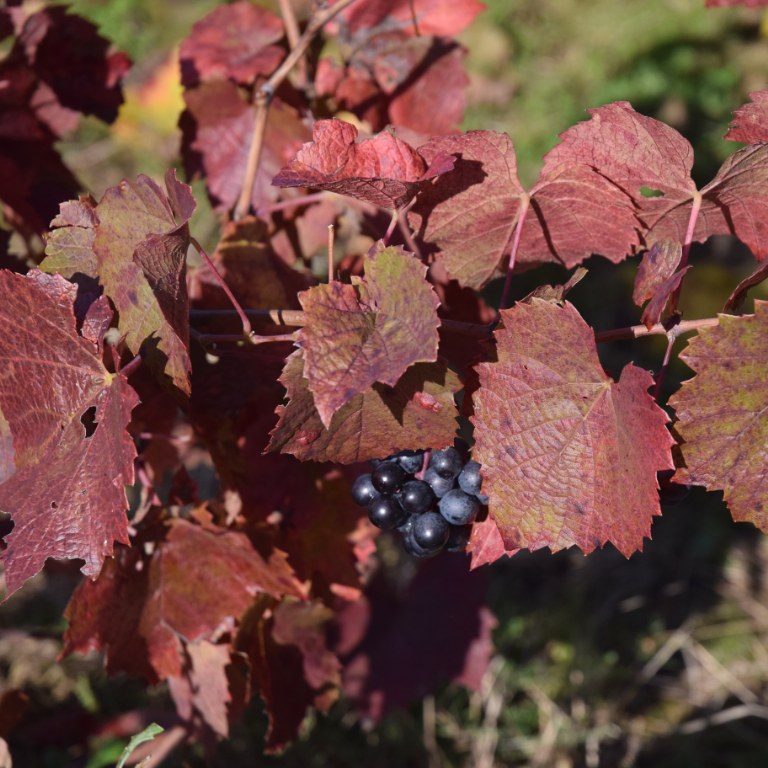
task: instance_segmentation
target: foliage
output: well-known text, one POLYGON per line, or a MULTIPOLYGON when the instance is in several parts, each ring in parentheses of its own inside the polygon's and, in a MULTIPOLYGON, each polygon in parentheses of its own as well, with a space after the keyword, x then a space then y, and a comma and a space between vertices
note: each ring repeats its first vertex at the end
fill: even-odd
MULTIPOLYGON (((537 182, 521 184, 513 140, 498 130, 457 131, 465 108, 465 50, 455 39, 482 9, 478 2, 341 0, 302 21, 304 35, 297 40, 289 19, 243 0, 218 7, 196 23, 181 46, 181 152, 186 178, 200 180, 223 227, 211 259, 192 234, 195 194, 169 170, 163 188, 145 175, 74 200, 78 184, 54 145, 85 114, 114 121, 128 64, 89 23, 59 8, 0 10, 0 35, 10 41, 1 64, 5 80, 3 215, 28 245, 24 259, 5 249, 0 277, 0 507, 13 523, 3 538, 6 593, 10 597, 52 560, 81 560, 85 576, 66 608, 65 652, 101 650, 108 670, 166 682, 185 732, 203 741, 225 736, 257 694, 267 710, 266 750, 278 750, 297 737, 309 709, 327 713, 343 692, 359 717, 377 721, 448 680, 480 693, 494 651, 490 633, 498 621, 485 603, 487 565, 523 550, 578 548, 587 554, 610 543, 626 558, 642 550, 663 493, 697 484, 723 493, 734 517, 768 531, 761 468, 765 438, 765 304, 756 302, 755 313, 681 321, 678 300, 693 268, 692 245, 721 234, 737 237, 761 263, 768 253, 768 152, 764 90, 736 112, 727 139, 747 144, 726 157, 713 179, 699 188, 693 179, 694 147, 675 129, 619 100, 593 109, 545 155, 537 182), (408 579, 408 601, 388 590, 376 561, 376 531, 348 494, 359 463, 407 449, 444 449, 460 435, 472 441, 489 499, 488 514, 474 525, 467 555, 448 555, 420 566, 408 579), (595 253, 614 265, 643 253, 632 299, 645 309, 642 326, 597 331, 566 298, 581 273, 564 285, 540 286, 509 309, 510 291, 523 272, 545 265, 576 268, 595 253), (636 364, 606 373, 596 344, 650 334, 667 337, 667 354, 655 377, 636 364), (695 373, 668 402, 676 418, 672 432, 660 393, 676 337, 695 333, 681 357, 695 373), (328 282, 319 285, 311 257, 326 241, 329 225, 339 233, 338 254, 329 243, 328 282), (505 276, 497 310, 480 293, 505 276), (42 254, 33 236, 46 235, 42 254)), ((724 310, 732 313, 767 272, 759 262, 752 276, 736 287, 724 310)))

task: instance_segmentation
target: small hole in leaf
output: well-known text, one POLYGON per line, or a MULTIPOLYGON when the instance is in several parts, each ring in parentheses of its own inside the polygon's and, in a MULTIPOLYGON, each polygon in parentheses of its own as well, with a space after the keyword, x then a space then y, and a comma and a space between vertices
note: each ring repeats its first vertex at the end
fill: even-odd
POLYGON ((640 192, 643 197, 648 198, 660 197, 664 196, 664 192, 659 190, 643 186, 640 188, 640 192))
POLYGON ((95 418, 96 414, 96 406, 91 406, 81 415, 80 420, 85 428, 85 437, 90 438, 95 432, 97 425, 95 418))
POLYGON ((55 502, 51 502, 51 505, 50 505, 52 509, 57 509, 58 507, 57 503, 55 502))

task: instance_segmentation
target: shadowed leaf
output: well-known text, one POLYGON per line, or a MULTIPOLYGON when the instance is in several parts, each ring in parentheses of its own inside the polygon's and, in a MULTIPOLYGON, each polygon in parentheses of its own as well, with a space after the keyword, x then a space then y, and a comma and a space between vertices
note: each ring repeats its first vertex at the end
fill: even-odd
POLYGON ((283 553, 274 550, 267 559, 257 551, 245 535, 213 526, 205 527, 176 519, 171 525, 166 540, 157 544, 152 555, 148 556, 135 549, 121 551, 117 559, 108 562, 97 580, 84 582, 75 592, 66 611, 70 626, 65 636, 65 653, 98 649, 105 651, 108 670, 143 675, 151 682, 183 674, 182 641, 188 643, 205 639, 211 640, 241 617, 257 595, 264 593, 279 598, 287 594, 299 597, 304 594, 283 553))
POLYGON ((409 215, 410 222, 426 245, 439 253, 449 273, 463 285, 480 288, 500 273, 510 255, 523 208, 528 205, 516 258, 518 263, 559 262, 570 268, 597 252, 615 262, 624 259, 637 244, 637 223, 631 201, 625 193, 575 157, 564 152, 558 163, 546 162, 539 181, 527 193, 518 181, 514 148, 507 134, 485 131, 471 131, 465 134, 432 139, 418 150, 429 160, 434 153, 457 155, 454 170, 441 176, 421 194, 409 215))
POLYGON ((268 449, 289 453, 302 460, 329 461, 347 464, 393 454, 401 450, 419 448, 441 448, 452 444, 457 427, 454 395, 461 387, 460 380, 440 363, 415 365, 408 369, 393 388, 377 385, 355 396, 335 413, 327 430, 322 423, 306 380, 303 376, 304 365, 301 349, 289 357, 280 380, 286 388, 287 404, 276 409, 280 419, 272 433, 268 449))

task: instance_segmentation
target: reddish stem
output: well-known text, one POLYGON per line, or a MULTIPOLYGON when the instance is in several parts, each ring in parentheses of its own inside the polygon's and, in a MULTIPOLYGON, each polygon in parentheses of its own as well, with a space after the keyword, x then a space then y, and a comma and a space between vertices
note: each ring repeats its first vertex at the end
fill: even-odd
MULTIPOLYGON (((298 47, 300 36, 300 30, 293 7, 290 0, 279 0, 280 12, 284 23, 289 44, 292 49, 298 47)), ((297 62, 298 74, 298 79, 297 86, 301 89, 305 88, 307 83, 307 71, 306 60, 303 55, 297 62)))
MULTIPOLYGON (((678 271, 685 268, 687 265, 696 225, 703 199, 701 193, 696 191, 694 197, 682 251, 680 262, 678 266, 678 271)), ((677 311, 682 287, 682 280, 670 298, 668 305, 668 312, 671 316, 677 311)))
MULTIPOLYGON (((668 335, 670 330, 660 323, 657 323, 649 329, 644 325, 638 325, 605 331, 595 332, 595 338, 598 343, 621 340, 628 340, 651 335, 668 335)), ((305 323, 305 313, 299 310, 245 309, 245 313, 253 317, 278 325, 290 327, 302 327, 305 323)), ((444 329, 467 336, 479 338, 487 337, 494 325, 488 324, 472 323, 448 319, 441 319, 441 325, 444 329)), ((675 325, 674 330, 677 335, 695 331, 704 328, 718 326, 719 318, 704 318, 696 320, 681 321, 675 325)), ((235 314, 234 310, 210 309, 194 309, 190 311, 191 318, 230 317, 235 314)))
MULTIPOLYGON (((668 336, 670 332, 663 324, 657 323, 649 329, 644 325, 639 325, 594 333, 597 343, 602 343, 612 341, 633 339, 651 335, 663 335, 668 336)), ((681 321, 674 326, 675 335, 680 335, 705 328, 717 326, 719 322, 719 318, 706 318, 697 320, 681 321)))
MULTIPOLYGON (((214 343, 219 342, 244 342, 244 337, 240 334, 207 334, 195 332, 193 337, 201 343, 210 342, 214 343)), ((250 345, 257 345, 265 343, 274 343, 288 341, 294 341, 294 334, 266 335, 258 335, 252 333, 246 338, 250 345)))
POLYGON ((399 219, 399 213, 396 208, 392 213, 391 219, 387 229, 382 239, 385 246, 389 244, 389 240, 395 229, 398 223, 399 219))
POLYGON ((653 393, 653 397, 658 401, 664 377, 668 368, 671 356, 672 349, 677 338, 677 334, 673 332, 670 332, 667 337, 667 345, 662 365, 655 378, 655 385, 653 393))
POLYGON ((190 241, 197 250, 204 260, 222 289, 227 296, 241 320, 243 329, 243 335, 249 338, 252 334, 251 324, 241 306, 218 271, 210 258, 204 250, 194 238, 190 238, 190 241))
POLYGON ((271 204, 259 207, 256 212, 256 216, 263 217, 273 212, 287 210, 294 207, 298 207, 302 205, 313 203, 322 200, 326 192, 316 192, 313 193, 284 200, 271 204))
POLYGON ((517 219, 515 231, 510 257, 509 265, 499 305, 500 309, 506 309, 508 303, 512 280, 512 274, 516 263, 516 259, 524 223, 530 203, 530 199, 527 194, 522 197, 520 210, 517 219))
POLYGON ((314 37, 322 28, 329 21, 355 0, 338 0, 332 6, 316 14, 310 21, 303 34, 275 72, 260 87, 254 97, 256 113, 244 180, 233 216, 236 221, 246 215, 250 207, 254 182, 258 171, 270 103, 276 91, 299 60, 301 60, 314 37))
POLYGON ((133 359, 129 361, 126 365, 119 369, 118 373, 126 378, 138 368, 142 363, 142 359, 140 355, 136 355, 133 359))

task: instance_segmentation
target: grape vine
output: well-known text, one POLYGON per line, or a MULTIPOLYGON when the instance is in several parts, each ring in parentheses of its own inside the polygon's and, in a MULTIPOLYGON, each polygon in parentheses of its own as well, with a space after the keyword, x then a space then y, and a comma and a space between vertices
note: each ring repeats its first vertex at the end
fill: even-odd
MULTIPOLYGON (((424 560, 444 549, 464 554, 423 564, 424 584, 440 575, 482 585, 482 566, 525 549, 579 547, 585 554, 610 544, 627 557, 641 550, 660 507, 658 473, 674 474, 671 482, 723 492, 733 518, 768 532, 768 500, 762 480, 768 423, 766 303, 755 300, 753 314, 739 314, 748 291, 768 276, 768 91, 758 91, 736 113, 725 139, 742 144, 700 190, 691 177, 694 150, 681 133, 621 101, 591 109, 588 118, 563 132, 532 187, 520 183, 512 137, 492 130, 458 131, 465 106, 465 49, 454 39, 483 8, 477 0, 336 0, 297 20, 289 0, 280 3, 281 15, 239 0, 200 19, 180 46, 181 156, 186 180, 202 179, 210 203, 221 219, 221 235, 210 257, 193 235, 194 194, 170 169, 162 185, 145 175, 108 188, 99 200, 83 194, 55 146, 84 113, 113 121, 129 61, 83 20, 58 6, 33 11, 14 5, 0 10, 0 39, 10 40, 0 67, 3 95, 0 191, 4 218, 26 246, 23 258, 4 248, 0 266, 0 481, 6 597, 39 573, 48 559, 81 560, 85 577, 66 608, 65 652, 103 649, 107 670, 166 682, 188 734, 228 736, 231 721, 255 694, 264 698, 270 720, 267 747, 278 750, 296 736, 309 706, 327 712, 341 688, 355 696, 327 628, 362 621, 354 612, 370 583, 379 529, 399 534, 407 553, 424 560), (735 235, 758 261, 754 273, 736 286, 719 316, 683 320, 679 300, 695 264, 690 247, 715 235, 735 235), (641 255, 632 299, 643 311, 640 325, 593 329, 567 298, 594 253, 614 264, 641 255), (632 363, 609 375, 600 362, 596 344, 658 334, 669 342, 654 374, 632 363), (547 264, 575 271, 564 285, 542 286, 514 304, 510 292, 521 272, 547 264), (668 402, 661 402, 662 383, 679 337, 692 333, 680 357, 694 372, 668 402), (206 463, 209 489, 192 473, 196 461, 206 463), (327 255, 328 276, 310 267, 316 254, 327 255), (68 53, 61 66, 50 63, 53 49, 68 53), (241 685, 230 684, 234 668, 245 669, 241 685)), ((448 669, 471 688, 492 651, 481 586, 468 586, 461 641, 446 648, 452 662, 430 668, 434 683, 448 669), (470 643, 479 644, 483 664, 465 657, 470 643)), ((382 712, 358 690, 359 709, 377 718, 382 712)))

